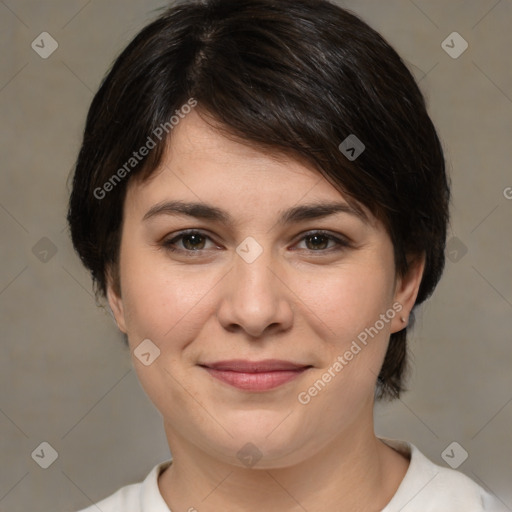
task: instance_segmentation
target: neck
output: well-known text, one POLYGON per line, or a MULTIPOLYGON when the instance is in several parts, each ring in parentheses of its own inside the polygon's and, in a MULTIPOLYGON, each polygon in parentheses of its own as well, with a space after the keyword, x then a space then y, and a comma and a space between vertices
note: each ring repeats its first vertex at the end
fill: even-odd
POLYGON ((203 512, 216 512, 220 510, 243 510, 247 512, 298 512, 323 510, 321 512, 360 512, 381 510, 391 500, 407 471, 409 461, 378 439, 373 433, 373 417, 371 422, 364 421, 368 428, 362 428, 360 423, 334 439, 309 458, 291 466, 267 469, 243 468, 224 463, 200 450, 166 427, 167 437, 172 448, 173 464, 159 476, 159 486, 162 496, 172 511, 197 509, 203 512))

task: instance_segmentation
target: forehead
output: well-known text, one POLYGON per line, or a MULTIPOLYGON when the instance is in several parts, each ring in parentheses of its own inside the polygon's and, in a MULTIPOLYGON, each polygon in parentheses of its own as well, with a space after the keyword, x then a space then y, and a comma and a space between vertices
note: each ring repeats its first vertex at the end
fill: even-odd
MULTIPOLYGON (((177 200, 214 204, 225 209, 233 209, 236 215, 250 215, 281 211, 282 206, 293 206, 301 203, 342 202, 349 204, 346 197, 309 163, 282 152, 263 149, 226 136, 213 126, 194 110, 183 119, 173 130, 160 165, 146 181, 131 180, 126 200, 131 209, 144 210, 164 201, 177 200)), ((365 217, 371 220, 371 215, 362 205, 355 205, 365 217)))
POLYGON ((275 149, 258 148, 254 144, 238 140, 222 132, 222 127, 211 125, 215 122, 195 109, 179 123, 172 132, 169 140, 165 157, 161 167, 158 171, 165 172, 166 168, 178 173, 186 170, 188 175, 192 178, 201 173, 203 179, 211 177, 210 169, 216 169, 216 177, 220 178, 224 171, 234 177, 238 176, 240 181, 251 179, 251 173, 259 174, 258 178, 266 181, 274 179, 276 183, 285 179, 292 179, 301 183, 315 183, 321 179, 321 174, 310 165, 305 162, 299 161, 298 157, 293 157, 275 149))

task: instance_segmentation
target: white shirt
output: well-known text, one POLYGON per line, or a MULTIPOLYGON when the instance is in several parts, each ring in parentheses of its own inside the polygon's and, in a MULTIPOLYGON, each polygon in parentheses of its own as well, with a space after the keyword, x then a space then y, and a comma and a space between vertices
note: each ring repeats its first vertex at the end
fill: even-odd
MULTIPOLYGON (((504 512, 508 510, 496 497, 490 494, 463 473, 434 464, 417 449, 412 443, 384 438, 379 439, 411 459, 409 467, 400 485, 392 499, 381 512, 504 512)), ((172 512, 166 504, 158 487, 158 475, 171 464, 172 460, 168 460, 157 465, 152 469, 143 482, 125 486, 107 498, 79 512, 147 512, 172 512)), ((189 510, 193 511, 195 507, 191 506, 189 510)))

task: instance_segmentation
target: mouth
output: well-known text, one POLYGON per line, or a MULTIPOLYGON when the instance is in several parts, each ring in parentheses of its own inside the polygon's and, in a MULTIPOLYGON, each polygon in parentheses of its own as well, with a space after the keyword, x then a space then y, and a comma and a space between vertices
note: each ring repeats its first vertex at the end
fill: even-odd
POLYGON ((273 359, 258 361, 236 360, 222 361, 210 363, 198 364, 203 368, 214 378, 239 389, 250 391, 266 391, 280 386, 298 377, 308 370, 313 365, 307 365, 280 360, 273 359))

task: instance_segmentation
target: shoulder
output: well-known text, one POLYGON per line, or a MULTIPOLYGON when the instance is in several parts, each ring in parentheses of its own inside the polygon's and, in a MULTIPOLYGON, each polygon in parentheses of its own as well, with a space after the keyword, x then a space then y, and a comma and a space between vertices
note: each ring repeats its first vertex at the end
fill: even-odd
POLYGON ((122 487, 112 495, 78 512, 98 512, 98 508, 103 512, 117 512, 122 510, 124 512, 141 512, 140 499, 142 483, 137 483, 122 487))
POLYGON ((496 497, 489 493, 469 477, 458 471, 437 465, 431 461, 413 444, 404 441, 381 439, 387 444, 401 452, 410 456, 410 466, 400 486, 392 499, 382 512, 392 512, 400 510, 402 512, 416 512, 420 510, 424 512, 438 512, 442 510, 446 512, 494 512, 506 512, 506 508, 496 497))

